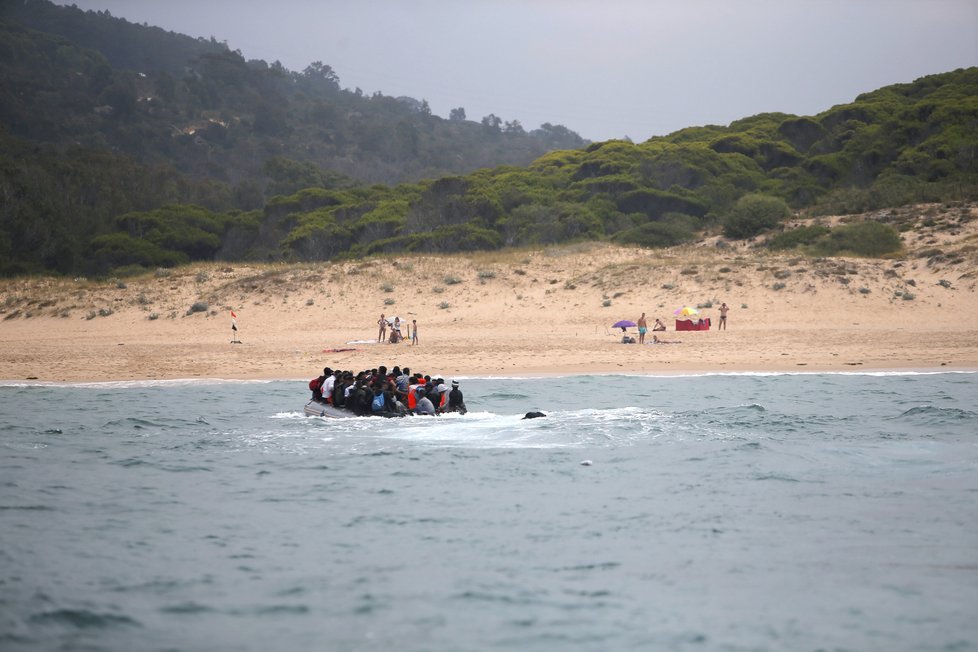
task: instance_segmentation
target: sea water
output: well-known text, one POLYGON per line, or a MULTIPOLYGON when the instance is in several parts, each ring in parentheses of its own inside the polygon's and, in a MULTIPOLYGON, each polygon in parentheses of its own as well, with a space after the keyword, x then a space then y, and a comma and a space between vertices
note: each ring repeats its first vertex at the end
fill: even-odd
POLYGON ((395 650, 401 651, 554 650, 975 650, 978 636, 978 373, 938 374, 757 374, 674 377, 602 376, 526 379, 462 379, 467 416, 339 419, 305 418, 306 382, 174 382, 0 387, 0 646, 1 650, 395 650), (546 418, 522 420, 528 410, 544 411, 546 418))

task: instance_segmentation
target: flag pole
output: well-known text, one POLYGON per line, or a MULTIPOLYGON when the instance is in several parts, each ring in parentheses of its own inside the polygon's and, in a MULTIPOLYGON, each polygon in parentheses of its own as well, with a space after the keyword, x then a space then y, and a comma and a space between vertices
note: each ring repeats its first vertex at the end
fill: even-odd
POLYGON ((238 329, 236 323, 236 315, 233 310, 230 313, 231 319, 232 339, 230 343, 235 344, 240 344, 241 342, 237 337, 237 333, 238 329))

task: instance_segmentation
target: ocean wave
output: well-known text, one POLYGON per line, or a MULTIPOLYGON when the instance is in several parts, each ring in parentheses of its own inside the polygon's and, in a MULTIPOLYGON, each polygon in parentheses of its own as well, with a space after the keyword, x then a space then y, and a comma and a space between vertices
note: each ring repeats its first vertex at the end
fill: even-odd
POLYGON ((138 621, 128 616, 112 613, 99 613, 84 609, 69 609, 65 608, 47 611, 31 615, 29 619, 31 623, 44 624, 49 623, 67 625, 80 629, 97 628, 107 628, 123 626, 136 627, 142 627, 138 621))
POLYGON ((965 409, 931 406, 918 406, 909 409, 894 417, 888 417, 887 420, 905 420, 917 422, 921 422, 925 425, 932 426, 961 423, 978 419, 978 413, 965 409))

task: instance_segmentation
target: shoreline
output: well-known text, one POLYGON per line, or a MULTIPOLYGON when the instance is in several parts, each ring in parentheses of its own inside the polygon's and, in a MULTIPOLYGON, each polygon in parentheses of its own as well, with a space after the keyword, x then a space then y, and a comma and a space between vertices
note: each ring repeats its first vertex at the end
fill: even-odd
MULTIPOLYGON (((965 375, 978 374, 978 367, 962 368, 912 368, 895 367, 883 368, 816 370, 800 370, 794 369, 770 370, 679 371, 675 370, 653 372, 605 371, 586 373, 572 373, 556 372, 544 374, 540 373, 520 375, 480 375, 462 374, 452 375, 450 379, 462 381, 517 381, 558 379, 582 377, 686 378, 721 377, 815 376, 830 375, 887 377, 892 376, 965 375)), ((89 386, 106 387, 113 386, 130 387, 207 384, 230 384, 307 383, 309 379, 294 377, 273 377, 237 378, 203 377, 185 378, 176 377, 148 379, 97 379, 62 381, 31 379, 0 379, 0 387, 85 387, 89 386)))

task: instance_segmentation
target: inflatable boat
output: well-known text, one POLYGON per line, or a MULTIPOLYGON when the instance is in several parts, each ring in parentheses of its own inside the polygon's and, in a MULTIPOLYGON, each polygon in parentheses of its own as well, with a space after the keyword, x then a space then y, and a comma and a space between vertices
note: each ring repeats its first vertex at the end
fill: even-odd
POLYGON ((304 413, 309 416, 332 418, 354 418, 356 415, 351 411, 345 409, 337 408, 331 405, 312 400, 304 406, 304 413))

